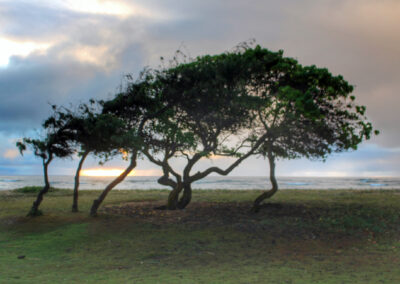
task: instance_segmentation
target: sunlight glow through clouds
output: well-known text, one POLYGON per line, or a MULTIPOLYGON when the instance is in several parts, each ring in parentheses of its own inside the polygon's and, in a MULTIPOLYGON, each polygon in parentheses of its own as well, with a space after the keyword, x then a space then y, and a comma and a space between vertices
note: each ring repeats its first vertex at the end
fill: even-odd
POLYGON ((313 13, 319 22, 323 23, 327 23, 331 26, 340 28, 340 30, 348 32, 351 30, 357 33, 359 37, 361 35, 371 37, 375 40, 381 40, 388 39, 390 43, 395 40, 397 32, 400 27, 400 19, 399 15, 400 11, 400 3, 398 0, 380 1, 371 1, 358 0, 354 1, 342 1, 337 9, 332 9, 322 3, 315 6, 316 12, 313 13))
POLYGON ((118 1, 96 0, 67 0, 63 2, 63 6, 68 9, 82 13, 99 14, 113 15, 123 17, 132 16, 140 16, 148 18, 166 18, 163 14, 147 9, 136 4, 126 4, 118 1))
POLYGON ((80 62, 85 62, 99 66, 108 67, 113 64, 115 60, 114 56, 110 52, 109 47, 105 45, 91 46, 77 45, 70 48, 66 48, 58 54, 58 58, 74 58, 80 62))
MULTIPOLYGON (((120 175, 123 171, 122 169, 88 169, 86 170, 82 170, 81 175, 83 176, 102 177, 115 177, 120 175)), ((135 175, 135 171, 132 171, 129 175, 129 176, 133 176, 135 175)))
POLYGON ((3 154, 3 157, 7 159, 13 160, 14 159, 20 155, 19 151, 15 149, 10 149, 6 150, 3 154))
MULTIPOLYGON (((93 168, 95 169, 90 169, 82 170, 81 173, 82 176, 97 177, 116 177, 120 175, 124 170, 125 169, 111 168, 93 168)), ((131 176, 157 176, 161 175, 161 171, 153 169, 146 170, 142 170, 138 169, 139 170, 134 170, 128 175, 131 176)))
POLYGON ((51 43, 40 43, 29 41, 15 41, 4 38, 0 38, 0 67, 6 67, 8 64, 11 56, 18 56, 25 57, 34 52, 44 52, 50 47, 51 43))
POLYGON ((85 13, 102 14, 109 14, 114 15, 127 16, 134 13, 136 11, 129 6, 123 4, 116 1, 112 1, 90 0, 68 0, 63 2, 65 3, 66 7, 72 10, 81 12, 85 13))

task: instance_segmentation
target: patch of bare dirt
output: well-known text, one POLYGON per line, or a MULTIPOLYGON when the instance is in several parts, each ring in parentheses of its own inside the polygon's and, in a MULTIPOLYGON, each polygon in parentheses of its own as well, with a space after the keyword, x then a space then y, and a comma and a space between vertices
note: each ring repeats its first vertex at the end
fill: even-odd
POLYGON ((175 223, 205 224, 209 223, 218 224, 231 224, 243 219, 255 218, 256 216, 250 212, 251 204, 249 203, 233 203, 193 202, 186 208, 182 210, 166 210, 154 209, 165 204, 162 202, 151 202, 146 201, 142 202, 132 202, 119 205, 107 206, 103 208, 104 213, 115 214, 128 216, 137 219, 144 220, 147 222, 156 224, 175 223))
POLYGON ((248 220, 261 220, 267 217, 305 217, 314 219, 319 217, 320 214, 315 212, 323 210, 320 208, 311 208, 301 205, 273 203, 265 204, 261 206, 261 210, 257 213, 251 212, 252 202, 193 202, 186 208, 182 210, 161 210, 156 208, 165 204, 163 202, 145 201, 140 202, 135 202, 123 203, 119 205, 109 205, 104 207, 102 211, 109 214, 123 215, 139 219, 146 220, 153 223, 160 221, 164 223, 206 223, 210 222, 218 224, 231 224, 239 221, 248 220))
POLYGON ((187 227, 201 228, 208 227, 228 227, 243 232, 248 232, 254 234, 264 234, 267 232, 271 235, 292 237, 297 238, 313 239, 317 238, 321 232, 316 228, 311 231, 309 226, 302 226, 302 220, 307 220, 308 225, 319 218, 321 208, 308 208, 302 205, 279 203, 274 203, 264 204, 258 213, 252 213, 250 210, 252 206, 252 202, 242 202, 238 203, 232 202, 193 202, 186 208, 182 210, 160 210, 155 208, 165 204, 162 202, 153 202, 146 201, 142 202, 131 202, 118 205, 112 205, 106 206, 101 210, 107 214, 111 214, 124 215, 134 219, 135 222, 142 222, 162 226, 170 224, 183 224, 187 227))

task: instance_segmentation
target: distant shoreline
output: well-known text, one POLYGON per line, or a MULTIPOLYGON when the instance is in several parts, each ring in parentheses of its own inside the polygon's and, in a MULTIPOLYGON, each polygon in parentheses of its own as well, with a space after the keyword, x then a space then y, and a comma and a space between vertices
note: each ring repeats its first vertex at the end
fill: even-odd
MULTIPOLYGON (((371 179, 399 179, 400 181, 400 176, 287 176, 283 175, 281 176, 277 175, 276 178, 301 178, 318 179, 322 178, 327 179, 371 179)), ((215 175, 211 175, 208 177, 225 178, 269 178, 269 176, 245 176, 233 175, 225 176, 215 175)), ((42 175, 26 174, 28 175, 0 175, 0 179, 4 177, 42 177, 42 175)), ((146 175, 144 176, 137 175, 128 177, 135 178, 159 178, 159 175, 152 175, 154 176, 146 175)), ((73 178, 74 176, 73 174, 69 174, 61 175, 62 174, 52 175, 50 173, 49 177, 69 177, 73 178)), ((83 176, 81 177, 98 178, 115 178, 115 176, 83 176)))
MULTIPOLYGON (((338 190, 342 189, 349 190, 366 190, 371 189, 375 190, 396 189, 400 189, 400 177, 382 177, 378 178, 356 177, 335 177, 277 177, 279 188, 283 190, 288 189, 332 190, 338 190)), ((253 189, 260 190, 265 190, 270 188, 269 177, 214 176, 210 176, 194 183, 192 189, 211 190, 217 189, 234 190, 249 190, 253 189)), ((128 190, 137 189, 143 190, 154 189, 170 189, 169 187, 163 186, 157 182, 159 176, 129 176, 115 188, 128 190)), ((14 189, 26 186, 39 186, 43 184, 43 176, 0 176, 0 190, 14 189)), ((84 190, 97 189, 104 189, 106 186, 114 177, 87 177, 81 177, 80 189, 84 190)), ((73 176, 50 176, 50 182, 52 187, 57 188, 73 188, 74 184, 73 176)))

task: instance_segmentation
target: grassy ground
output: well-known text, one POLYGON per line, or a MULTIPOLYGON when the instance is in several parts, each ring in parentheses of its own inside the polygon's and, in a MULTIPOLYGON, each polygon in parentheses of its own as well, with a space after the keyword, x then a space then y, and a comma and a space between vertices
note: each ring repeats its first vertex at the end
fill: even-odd
POLYGON ((0 283, 195 283, 400 283, 400 191, 321 191, 289 190, 281 191, 256 215, 249 213, 251 202, 260 192, 256 191, 195 191, 192 204, 183 211, 159 211, 152 208, 166 200, 167 191, 114 191, 108 197, 97 218, 87 217, 91 202, 100 192, 83 190, 80 197, 80 213, 70 213, 72 192, 68 190, 56 190, 46 195, 41 208, 45 214, 41 217, 31 218, 24 217, 35 197, 34 193, 20 193, 13 191, 0 191, 0 283))

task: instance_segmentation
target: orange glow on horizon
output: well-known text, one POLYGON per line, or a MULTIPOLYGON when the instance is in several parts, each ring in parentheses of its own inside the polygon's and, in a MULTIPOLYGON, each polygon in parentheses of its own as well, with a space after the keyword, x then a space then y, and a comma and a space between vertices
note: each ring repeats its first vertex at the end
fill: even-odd
MULTIPOLYGON (((81 175, 81 176, 98 177, 116 177, 120 175, 124 170, 122 169, 112 168, 106 169, 108 168, 101 168, 99 169, 90 169, 82 170, 81 175)), ((135 171, 134 170, 127 176, 133 176, 135 175, 135 171)))

